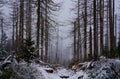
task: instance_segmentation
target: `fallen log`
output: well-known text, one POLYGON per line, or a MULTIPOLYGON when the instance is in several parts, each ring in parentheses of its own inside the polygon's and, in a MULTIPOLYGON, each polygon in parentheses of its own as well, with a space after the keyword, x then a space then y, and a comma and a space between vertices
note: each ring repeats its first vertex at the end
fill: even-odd
POLYGON ((51 68, 44 68, 45 71, 49 73, 53 73, 55 71, 51 68))
POLYGON ((70 77, 68 76, 60 76, 60 78, 63 78, 61 79, 65 78, 66 79, 70 77))

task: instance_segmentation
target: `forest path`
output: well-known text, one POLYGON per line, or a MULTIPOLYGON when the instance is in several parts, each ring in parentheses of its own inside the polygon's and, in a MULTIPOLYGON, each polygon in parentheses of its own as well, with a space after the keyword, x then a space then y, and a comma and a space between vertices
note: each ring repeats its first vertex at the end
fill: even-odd
POLYGON ((51 70, 51 68, 42 67, 38 65, 35 66, 34 64, 33 68, 36 69, 36 72, 33 74, 36 75, 36 79, 40 79, 42 76, 42 79, 79 79, 77 78, 83 75, 83 72, 81 71, 75 73, 74 71, 61 67, 57 68, 54 70, 53 69, 53 73, 50 73, 45 70, 51 70))

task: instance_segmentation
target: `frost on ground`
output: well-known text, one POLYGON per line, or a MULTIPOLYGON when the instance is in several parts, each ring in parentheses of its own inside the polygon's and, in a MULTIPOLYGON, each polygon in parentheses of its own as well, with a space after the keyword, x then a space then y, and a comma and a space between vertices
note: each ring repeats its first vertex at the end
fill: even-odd
POLYGON ((72 74, 74 75, 69 78, 72 79, 120 79, 120 60, 116 59, 103 59, 99 61, 96 61, 92 62, 94 61, 90 62, 80 63, 77 65, 73 66, 73 69, 71 70, 73 70, 77 73, 72 74))
POLYGON ((19 63, 14 63, 17 61, 13 60, 12 61, 7 58, 8 59, 4 59, 6 60, 0 63, 0 79, 64 79, 64 76, 67 79, 120 79, 120 60, 114 59, 104 59, 99 61, 80 63, 78 65, 74 65, 72 69, 63 68, 63 67, 51 65, 47 63, 45 63, 41 61, 37 62, 33 61, 30 63, 26 63, 28 62, 23 61, 19 63))
POLYGON ((120 60, 115 59, 117 60, 113 59, 104 59, 106 60, 92 62, 90 66, 90 63, 88 67, 86 67, 86 69, 84 71, 83 79, 120 79, 120 60))

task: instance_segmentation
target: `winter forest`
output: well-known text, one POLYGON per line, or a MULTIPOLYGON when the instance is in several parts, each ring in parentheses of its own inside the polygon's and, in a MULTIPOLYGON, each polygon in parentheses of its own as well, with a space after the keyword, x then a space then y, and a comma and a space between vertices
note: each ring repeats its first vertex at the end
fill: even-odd
POLYGON ((120 11, 120 0, 0 0, 0 79, 120 79, 120 11))

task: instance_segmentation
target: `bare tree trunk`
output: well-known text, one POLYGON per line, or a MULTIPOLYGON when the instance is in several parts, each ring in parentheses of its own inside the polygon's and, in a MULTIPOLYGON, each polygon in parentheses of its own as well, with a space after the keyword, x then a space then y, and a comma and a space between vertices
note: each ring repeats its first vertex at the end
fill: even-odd
POLYGON ((13 4, 12 11, 13 9, 12 14, 12 24, 13 22, 12 26, 13 24, 12 31, 13 31, 12 34, 12 51, 15 51, 15 33, 16 23, 18 18, 17 13, 17 8, 18 6, 16 2, 13 2, 13 4))
POLYGON ((90 25, 89 37, 89 46, 90 50, 89 48, 90 53, 89 56, 89 60, 93 59, 92 58, 92 30, 90 25))
POLYGON ((92 60, 93 53, 92 55, 93 49, 93 45, 92 41, 93 43, 92 36, 93 36, 92 31, 92 27, 91 29, 92 23, 92 5, 91 7, 90 10, 91 8, 90 13, 90 23, 89 36, 89 52, 88 57, 89 55, 89 60, 92 60))
POLYGON ((3 46, 3 36, 4 34, 3 31, 4 33, 3 28, 3 17, 1 20, 1 49, 3 46))
POLYGON ((19 41, 19 37, 18 34, 19 36, 18 32, 19 34, 18 27, 18 23, 19 25, 18 21, 19 17, 18 11, 19 13, 18 8, 18 6, 15 7, 17 7, 16 10, 16 49, 15 49, 17 54, 18 54, 18 50, 19 46, 18 47, 19 41))
POLYGON ((103 34, 104 34, 103 30, 104 22, 103 23, 104 19, 104 0, 100 0, 100 54, 103 55, 103 46, 104 48, 103 43, 103 34))
POLYGON ((115 16, 115 49, 117 46, 117 13, 115 16))
MULTIPOLYGON (((44 48, 44 22, 45 22, 42 14, 43 14, 42 12, 41 14, 41 60, 45 60, 43 59, 44 57, 44 50, 43 52, 44 48)), ((41 8, 41 13, 42 11, 42 10, 41 8)))
POLYGON ((77 50, 76 52, 77 47, 76 46, 77 42, 76 41, 76 34, 77 36, 76 29, 76 22, 74 22, 74 58, 75 62, 77 59, 76 55, 77 57, 77 50))
POLYGON ((77 15, 78 13, 77 18, 77 27, 78 31, 77 29, 78 33, 77 36, 78 34, 77 45, 77 61, 80 61, 80 58, 81 57, 82 60, 82 55, 80 56, 81 52, 80 42, 81 38, 80 33, 80 0, 78 0, 78 5, 77 3, 78 6, 77 15))
POLYGON ((14 38, 15 36, 15 17, 14 19, 15 15, 13 15, 13 26, 12 39, 12 51, 13 51, 15 47, 14 48, 15 42, 14 44, 15 40, 14 38))
POLYGON ((98 42, 97 37, 97 28, 96 19, 97 21, 96 16, 96 0, 94 0, 93 3, 93 7, 94 7, 93 11, 94 19, 94 55, 95 61, 97 59, 98 55, 98 47, 97 42, 98 44, 97 40, 98 42))
POLYGON ((26 31, 27 35, 26 33, 27 36, 25 37, 30 38, 31 38, 31 11, 32 13, 31 8, 32 4, 31 6, 31 0, 27 0, 26 13, 27 11, 26 16, 27 16, 26 19, 26 27, 27 33, 26 31))
POLYGON ((21 56, 23 44, 23 37, 24 33, 23 35, 24 31, 24 0, 20 0, 20 17, 19 30, 19 53, 20 51, 19 56, 21 56))
MULTIPOLYGON (((107 0, 107 18, 106 29, 106 33, 105 42, 105 46, 107 50, 111 49, 109 47, 109 0, 107 0)), ((107 52, 108 54, 107 58, 108 56, 109 58, 109 51, 107 52)), ((104 52, 104 54, 105 54, 105 53, 104 52)))
POLYGON ((40 6, 41 8, 40 0, 37 0, 38 4, 37 5, 37 31, 36 35, 37 33, 36 40, 36 49, 37 51, 36 53, 39 57, 39 49, 40 49, 39 45, 40 41, 39 43, 40 39, 40 6))
POLYGON ((59 52, 59 26, 57 29, 57 35, 56 48, 56 53, 55 57, 56 55, 56 61, 57 59, 56 63, 59 62, 58 54, 59 52))
POLYGON ((48 41, 49 43, 48 39, 49 40, 48 36, 49 38, 49 33, 48 20, 48 7, 47 3, 48 5, 48 0, 46 0, 45 7, 46 7, 45 14, 45 61, 48 62, 47 58, 48 60, 48 41))
POLYGON ((114 9, 112 7, 112 1, 115 2, 113 0, 109 0, 109 18, 110 18, 109 22, 110 28, 109 27, 110 31, 110 58, 114 58, 115 57, 115 53, 114 40, 114 19, 112 18, 114 18, 112 13, 114 9))
POLYGON ((85 11, 84 18, 84 60, 87 60, 87 0, 85 0, 84 3, 85 8, 84 11, 85 11))

